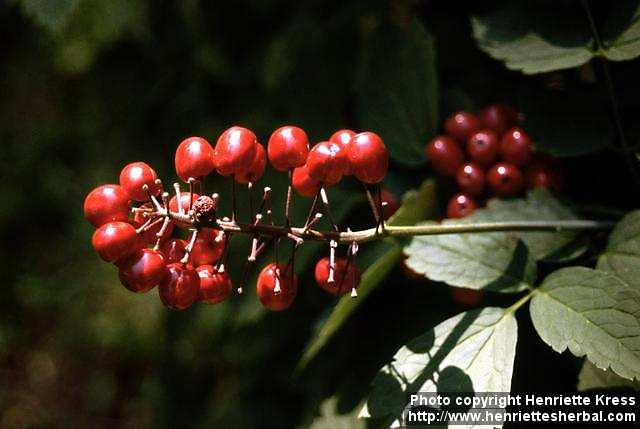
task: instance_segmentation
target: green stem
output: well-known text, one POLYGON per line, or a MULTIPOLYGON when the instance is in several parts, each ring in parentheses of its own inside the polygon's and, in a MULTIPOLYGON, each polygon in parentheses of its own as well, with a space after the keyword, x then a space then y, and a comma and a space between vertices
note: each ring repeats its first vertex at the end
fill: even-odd
POLYGON ((634 158, 633 149, 629 144, 626 138, 621 118, 619 105, 609 67, 607 59, 602 54, 603 50, 603 45, 594 19, 590 8, 588 0, 581 0, 585 10, 596 46, 597 52, 602 64, 606 86, 612 109, 616 130, 618 135, 624 152, 624 156, 633 179, 638 187, 640 187, 640 176, 634 158))
POLYGON ((530 300, 532 297, 537 291, 536 289, 532 289, 529 293, 517 301, 509 307, 506 309, 506 313, 513 313, 530 300))
POLYGON ((612 228, 615 223, 608 221, 577 220, 539 221, 534 220, 446 224, 432 224, 413 226, 385 226, 383 233, 373 228, 357 231, 345 232, 309 230, 293 227, 289 229, 280 226, 266 225, 256 225, 222 221, 218 220, 216 225, 201 225, 205 226, 214 226, 233 233, 246 233, 269 236, 284 236, 290 234, 305 240, 319 240, 323 241, 334 239, 341 243, 361 242, 370 241, 386 236, 397 237, 492 232, 509 231, 551 231, 556 232, 568 230, 607 230, 612 228))

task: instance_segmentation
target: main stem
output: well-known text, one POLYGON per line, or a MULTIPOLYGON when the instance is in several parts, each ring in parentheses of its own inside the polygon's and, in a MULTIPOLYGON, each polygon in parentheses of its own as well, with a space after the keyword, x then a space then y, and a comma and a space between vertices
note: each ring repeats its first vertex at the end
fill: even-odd
POLYGON ((434 224, 414 226, 385 226, 383 233, 376 232, 376 228, 348 232, 322 231, 293 227, 289 228, 263 224, 257 225, 222 221, 218 219, 214 225, 201 225, 203 226, 216 227, 228 232, 277 237, 284 237, 290 234, 305 240, 315 240, 324 241, 332 239, 342 243, 364 242, 387 236, 396 237, 490 232, 511 231, 553 231, 557 232, 571 230, 606 230, 614 227, 614 222, 604 221, 579 220, 539 221, 521 221, 485 222, 464 224, 434 224))

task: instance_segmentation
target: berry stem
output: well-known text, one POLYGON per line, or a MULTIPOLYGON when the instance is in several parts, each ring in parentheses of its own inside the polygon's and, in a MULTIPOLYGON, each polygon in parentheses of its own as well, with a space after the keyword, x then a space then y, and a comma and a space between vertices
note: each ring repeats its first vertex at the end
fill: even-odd
POLYGON ((292 189, 293 173, 293 169, 289 169, 288 174, 288 185, 286 201, 285 208, 285 226, 290 228, 290 213, 292 202, 292 189))
POLYGON ((380 215, 374 198, 368 185, 367 185, 363 183, 363 187, 364 187, 368 202, 369 202, 377 227, 380 223, 380 215))
POLYGON ((320 191, 320 198, 322 202, 325 207, 325 210, 329 218, 333 228, 336 232, 340 232, 336 222, 331 210, 330 205, 326 191, 324 187, 321 187, 319 193, 320 191))

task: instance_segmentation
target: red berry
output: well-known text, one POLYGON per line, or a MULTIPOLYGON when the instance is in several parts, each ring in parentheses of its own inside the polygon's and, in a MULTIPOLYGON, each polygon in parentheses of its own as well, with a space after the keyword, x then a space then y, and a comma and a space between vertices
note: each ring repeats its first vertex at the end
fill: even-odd
POLYGON ((343 295, 349 292, 359 284, 361 276, 360 270, 354 265, 353 260, 350 264, 346 258, 336 258, 334 266, 333 282, 329 283, 330 265, 330 260, 327 256, 318 261, 315 267, 315 278, 317 283, 320 288, 334 295, 343 295))
POLYGON ((316 144, 309 153, 306 164, 308 170, 309 176, 326 186, 331 186, 337 184, 341 179, 349 164, 347 153, 343 146, 335 143, 325 141, 316 144))
POLYGON ((529 166, 525 172, 525 180, 528 188, 530 189, 540 187, 560 192, 564 189, 565 181, 563 172, 561 167, 557 161, 549 156, 537 155, 529 166))
POLYGON ((370 184, 374 184, 383 180, 387 172, 389 156, 385 145, 381 138, 376 134, 372 132, 363 132, 354 136, 348 146, 348 160, 351 173, 355 175, 357 179, 364 183, 370 184))
MULTIPOLYGON (((391 191, 386 188, 381 188, 381 198, 383 203, 384 203, 382 211, 383 211, 383 216, 384 220, 388 220, 399 208, 400 204, 395 196, 391 191)), ((377 195, 374 201, 379 202, 377 195)))
POLYGON ((498 136, 493 130, 485 129, 473 133, 469 138, 466 145, 466 152, 473 161, 482 166, 488 166, 494 163, 497 159, 500 147, 498 136))
POLYGON ((460 111, 448 117, 445 122, 444 126, 446 133, 456 139, 460 142, 465 143, 471 134, 481 128, 480 120, 474 115, 468 112, 460 111))
POLYGON ((203 228, 198 234, 190 255, 190 262, 195 266, 206 265, 215 263, 222 255, 225 244, 224 240, 215 241, 221 232, 217 230, 208 228, 203 228))
POLYGON ((265 171, 267 158, 266 152, 264 148, 261 144, 257 144, 253 162, 249 165, 248 169, 243 171, 239 173, 234 176, 235 180, 239 183, 246 184, 250 182, 255 183, 262 177, 265 171))
POLYGON ((502 104, 493 104, 488 106, 481 111, 479 116, 483 126, 492 130, 499 135, 501 135, 510 128, 516 125, 518 120, 518 114, 516 110, 509 106, 502 104))
POLYGON ((467 163, 460 167, 456 176, 456 181, 462 192, 471 196, 480 196, 484 192, 485 182, 485 175, 483 170, 475 164, 471 163, 467 163))
POLYGON ((200 300, 208 304, 216 304, 226 299, 232 292, 232 287, 233 289, 231 278, 227 272, 219 273, 215 267, 211 265, 202 265, 195 268, 200 278, 200 300))
MULTIPOLYGON (((185 192, 181 192, 180 197, 180 204, 182 208, 185 213, 189 211, 193 204, 200 196, 195 193, 185 192)), ((179 206, 177 197, 174 195, 169 202, 169 210, 172 212, 179 212, 179 206)))
POLYGON ((256 148, 258 143, 256 135, 250 130, 246 128, 238 126, 233 126, 222 133, 218 139, 215 148, 215 163, 217 172, 223 176, 236 175, 241 174, 249 168, 254 161, 256 148))
POLYGON ((475 211, 477 207, 475 200, 470 196, 463 194, 455 194, 450 200, 447 206, 447 217, 453 219, 466 217, 475 211))
MULTIPOLYGON (((348 151, 349 144, 351 143, 352 139, 356 134, 354 131, 347 129, 337 130, 330 138, 329 141, 337 144, 341 144, 348 151)), ((348 165, 344 175, 351 175, 352 173, 350 164, 348 165)))
POLYGON ((84 202, 84 216, 93 226, 98 227, 109 222, 118 221, 127 221, 129 214, 130 198, 126 191, 119 185, 109 184, 97 187, 88 194, 84 202))
POLYGON ((120 173, 119 182, 121 186, 128 194, 131 198, 137 201, 148 201, 149 199, 148 195, 157 195, 160 193, 161 189, 159 185, 154 182, 158 178, 156 172, 147 164, 143 162, 135 162, 126 165, 120 173), (143 189, 144 184, 148 186, 148 192, 143 189))
POLYGON ((200 278, 196 270, 185 267, 177 263, 166 265, 166 272, 159 286, 159 295, 164 305, 170 308, 180 310, 186 309, 192 304, 199 299, 200 291, 200 278))
POLYGON ((297 277, 289 265, 285 267, 271 263, 264 267, 258 276, 257 287, 257 294, 263 306, 274 311, 280 311, 289 308, 293 302, 297 293, 297 277), (280 292, 276 293, 276 285, 280 287, 280 292))
POLYGON ((524 166, 530 162, 533 154, 533 145, 529 136, 519 127, 516 127, 509 130, 503 135, 500 148, 501 155, 506 162, 519 166, 524 166))
POLYGON ((167 263, 177 263, 181 261, 185 254, 186 250, 185 250, 188 243, 185 240, 177 238, 173 238, 168 240, 161 245, 161 251, 165 257, 167 263))
POLYGON ((123 263, 119 264, 119 277, 122 284, 128 289, 134 292, 146 292, 158 285, 165 275, 166 263, 164 256, 161 252, 153 249, 144 248, 137 251, 127 258, 123 263))
POLYGON ((329 139, 329 141, 346 146, 348 146, 353 138, 356 134, 355 132, 349 129, 343 129, 335 132, 329 139))
POLYGON ((294 189, 298 192, 298 194, 304 197, 314 197, 320 189, 321 185, 319 181, 313 179, 309 176, 308 169, 306 165, 296 168, 293 173, 292 181, 292 185, 294 189))
POLYGON ((284 126, 274 131, 270 137, 268 143, 268 156, 269 160, 275 169, 281 171, 287 171, 305 164, 309 150, 309 142, 306 132, 300 128, 293 126, 284 126))
MULTIPOLYGON (((159 222, 148 230, 143 232, 142 233, 142 238, 145 244, 154 244, 157 240, 157 234, 162 227, 162 222, 159 222)), ((136 211, 134 215, 133 222, 134 227, 138 228, 142 226, 147 220, 143 211, 136 211)), ((173 222, 170 222, 163 235, 161 240, 165 240, 171 236, 174 227, 173 222)), ((140 206, 140 208, 146 208, 153 209, 154 207, 152 203, 145 203, 140 206)))
POLYGON ((94 232, 92 239, 92 244, 94 248, 99 254, 102 259, 108 262, 115 262, 131 254, 142 247, 142 242, 139 238, 134 227, 127 222, 110 222, 103 225, 94 232))
POLYGON ((498 163, 491 168, 487 173, 487 180, 490 188, 495 195, 501 197, 510 197, 515 196, 522 191, 524 182, 523 176, 518 167, 508 163, 498 163))
POLYGON ((189 137, 181 142, 176 151, 175 158, 175 166, 177 174, 183 182, 187 182, 190 178, 197 179, 209 174, 215 169, 214 151, 209 142, 203 138, 199 137, 189 137))
POLYGON ((430 141, 425 148, 426 155, 433 168, 441 175, 452 177, 456 174, 458 169, 464 162, 464 154, 457 143, 449 137, 445 136, 438 136, 430 141))

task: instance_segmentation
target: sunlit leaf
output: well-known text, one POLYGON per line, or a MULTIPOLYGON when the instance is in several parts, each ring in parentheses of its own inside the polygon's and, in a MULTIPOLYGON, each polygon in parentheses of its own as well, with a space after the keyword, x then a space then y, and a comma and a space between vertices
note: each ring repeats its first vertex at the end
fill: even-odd
POLYGON ((401 415, 407 405, 409 394, 420 392, 510 392, 517 337, 517 323, 512 311, 491 307, 462 313, 447 320, 400 348, 391 361, 382 368, 374 380, 372 389, 365 406, 360 413, 361 417, 383 418, 389 416, 401 422, 401 415))
POLYGON ((598 270, 581 267, 570 267, 556 271, 547 277, 533 298, 530 307, 531 317, 535 328, 543 340, 559 353, 568 349, 576 356, 585 356, 600 369, 608 369, 625 378, 640 378, 640 292, 632 288, 616 277, 598 270))

